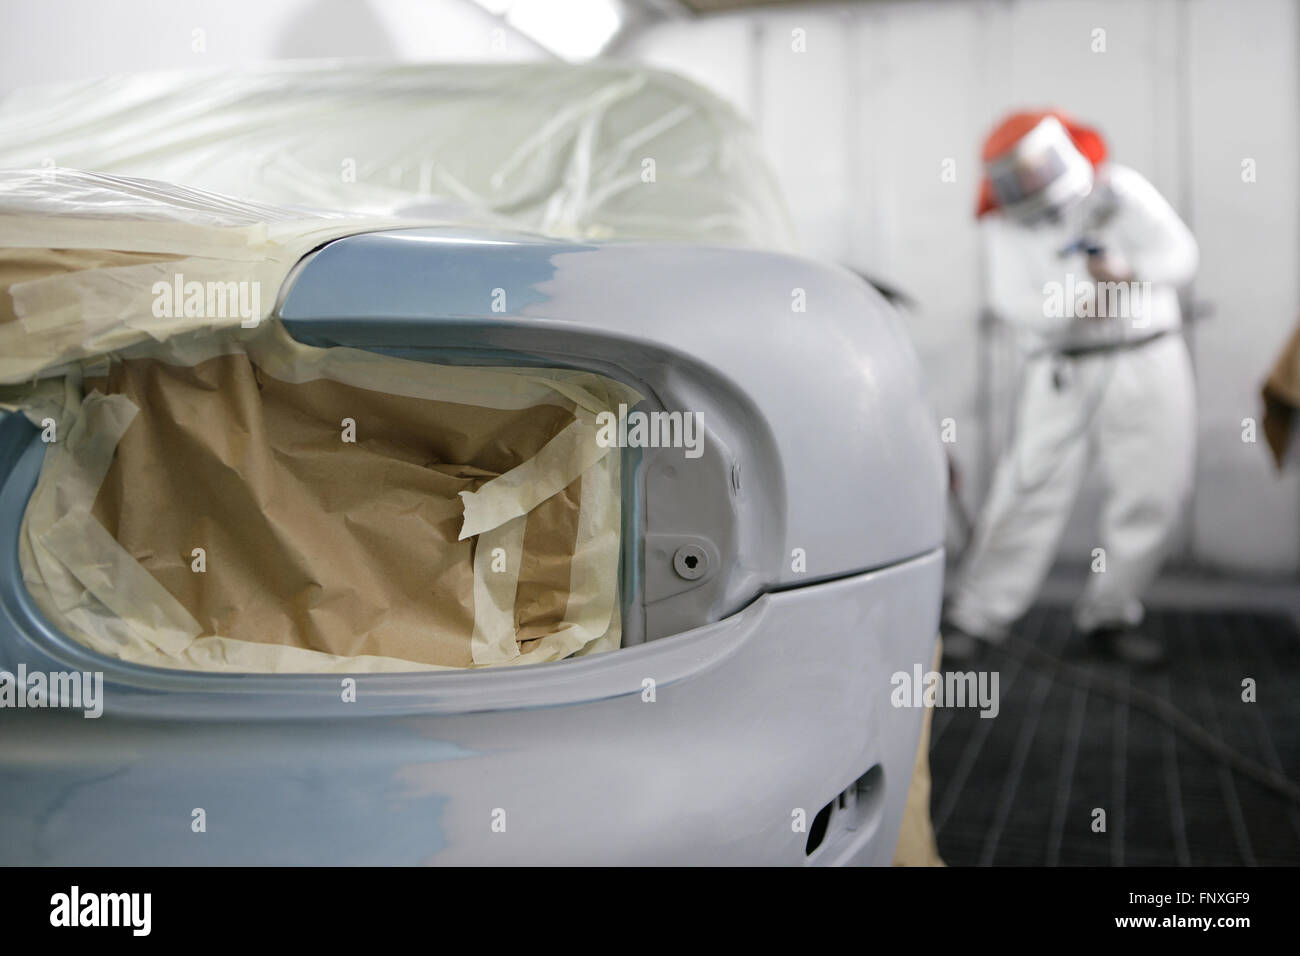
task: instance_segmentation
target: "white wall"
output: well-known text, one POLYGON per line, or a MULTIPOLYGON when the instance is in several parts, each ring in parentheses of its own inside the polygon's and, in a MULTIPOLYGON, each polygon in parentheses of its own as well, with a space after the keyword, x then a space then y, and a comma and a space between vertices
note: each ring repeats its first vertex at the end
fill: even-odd
POLYGON ((0 0, 0 91, 26 85, 67 81, 109 73, 170 69, 216 68, 277 59, 355 57, 393 60, 509 60, 550 55, 467 0, 0 0))
POLYGON ((1295 158, 1300 144, 1297 62, 1297 7, 1283 0, 1262 4, 1199 1, 1193 5, 1188 39, 1190 95, 1188 212, 1201 244, 1202 263, 1197 292, 1215 304, 1218 315, 1196 330, 1201 420, 1200 480, 1209 493, 1199 496, 1193 513, 1197 551, 1231 564, 1251 567, 1294 566, 1300 529, 1296 516, 1297 481, 1278 482, 1256 448, 1240 442, 1242 418, 1258 415, 1259 383, 1296 315, 1300 234, 1296 213, 1300 175, 1295 158), (1254 159, 1258 171, 1255 183, 1242 182, 1242 159, 1254 159))
MULTIPOLYGON (((1178 549, 1180 557, 1211 568, 1292 575, 1300 566, 1300 476, 1275 477, 1262 446, 1241 443, 1241 419, 1259 414, 1258 388, 1300 308, 1300 173, 1295 164, 1300 126, 1300 17, 1290 0, 902 0, 730 14, 698 23, 666 24, 632 38, 619 53, 690 75, 730 98, 757 123, 788 194, 805 248, 900 285, 920 299, 924 310, 910 321, 940 415, 958 421, 957 461, 967 475, 985 476, 981 448, 987 418, 978 408, 979 257, 972 217, 981 137, 1003 112, 1015 108, 1057 105, 1101 126, 1118 158, 1146 173, 1195 228, 1204 259, 1192 296, 1217 310, 1191 334, 1200 390, 1199 486, 1178 549), (1248 156, 1257 162, 1258 182, 1242 183, 1239 164, 1248 156), (957 182, 941 182, 941 163, 956 160, 957 182), (805 30, 806 53, 791 49, 795 29, 805 30), (1105 52, 1092 51, 1096 29, 1105 30, 1105 52)), ((1066 553, 1079 559, 1091 549, 1097 492, 1089 490, 1072 520, 1066 553)), ((990 437, 995 451, 1003 436, 1011 383, 998 371, 990 437)))

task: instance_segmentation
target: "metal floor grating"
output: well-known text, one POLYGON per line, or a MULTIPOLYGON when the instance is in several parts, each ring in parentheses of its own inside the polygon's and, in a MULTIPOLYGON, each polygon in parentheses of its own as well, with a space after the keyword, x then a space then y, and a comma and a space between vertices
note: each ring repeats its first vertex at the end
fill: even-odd
MULTIPOLYGON (((1159 720, 1132 705, 1069 683, 1042 663, 997 650, 978 667, 1000 672, 1000 713, 995 719, 981 719, 976 709, 938 709, 934 715, 931 750, 933 820, 941 854, 949 865, 1268 865, 1300 864, 1300 807, 1196 747, 1159 720), (1106 810, 1106 833, 1092 832, 1094 807, 1106 810)), ((1196 722, 1248 756, 1300 783, 1300 633, 1287 615, 1221 611, 1150 610, 1144 630, 1166 642, 1171 661, 1166 670, 1146 673, 1088 661, 1082 639, 1072 632, 1069 608, 1039 605, 1026 616, 1016 631, 1036 646, 1070 662, 1165 697, 1196 722), (1242 702, 1242 679, 1256 680, 1257 703, 1242 702)))

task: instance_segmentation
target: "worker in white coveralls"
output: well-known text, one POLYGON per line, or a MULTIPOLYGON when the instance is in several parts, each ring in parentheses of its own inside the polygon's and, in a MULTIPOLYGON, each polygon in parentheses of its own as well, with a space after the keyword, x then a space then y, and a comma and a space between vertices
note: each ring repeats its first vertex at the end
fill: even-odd
POLYGON ((996 316, 1022 332, 1027 353, 1014 438, 999 466, 950 596, 944 636, 945 661, 958 665, 978 657, 1028 609, 1052 563, 1068 516, 1090 465, 1098 466, 1105 493, 1090 575, 1073 619, 1095 651, 1133 664, 1157 664, 1164 658, 1160 644, 1141 632, 1144 593, 1156 575, 1192 485, 1195 435, 1194 383, 1182 335, 1177 287, 1191 280, 1198 262, 1197 242, 1157 190, 1139 172, 1107 161, 1105 143, 1096 132, 1055 111, 1012 114, 989 135, 983 149, 986 177, 979 207, 988 257, 990 305, 996 316))

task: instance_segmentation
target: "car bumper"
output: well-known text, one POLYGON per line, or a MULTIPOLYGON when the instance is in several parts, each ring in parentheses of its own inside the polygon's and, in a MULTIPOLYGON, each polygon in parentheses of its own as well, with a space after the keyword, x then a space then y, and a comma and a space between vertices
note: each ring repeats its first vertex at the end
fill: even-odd
POLYGON ((546 677, 567 702, 518 707, 488 696, 475 712, 391 713, 341 701, 311 719, 152 719, 140 705, 115 711, 110 688, 105 716, 91 721, 75 711, 12 709, 1 712, 0 757, 0 864, 888 864, 893 855, 921 726, 922 711, 890 706, 891 675, 932 661, 943 569, 941 550, 882 569, 765 595, 728 619, 680 635, 604 655, 516 670, 516 677, 546 677), (847 789, 856 800, 839 805, 817 851, 807 855, 808 834, 797 828, 847 789))

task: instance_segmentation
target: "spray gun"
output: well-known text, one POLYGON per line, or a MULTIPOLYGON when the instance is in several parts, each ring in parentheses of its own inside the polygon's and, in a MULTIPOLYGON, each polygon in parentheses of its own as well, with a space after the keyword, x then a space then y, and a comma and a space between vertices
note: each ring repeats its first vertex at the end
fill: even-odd
POLYGON ((1105 249, 1098 241, 1087 235, 1083 235, 1058 251, 1058 258, 1065 259, 1080 252, 1090 257, 1099 256, 1105 254, 1105 249))
POLYGON ((1080 237, 1058 251, 1059 258, 1064 259, 1081 251, 1090 258, 1106 255, 1105 247, 1095 234, 1107 225, 1114 217, 1119 209, 1113 192, 1108 183, 1102 182, 1097 184, 1093 195, 1094 203, 1085 215, 1080 237))

